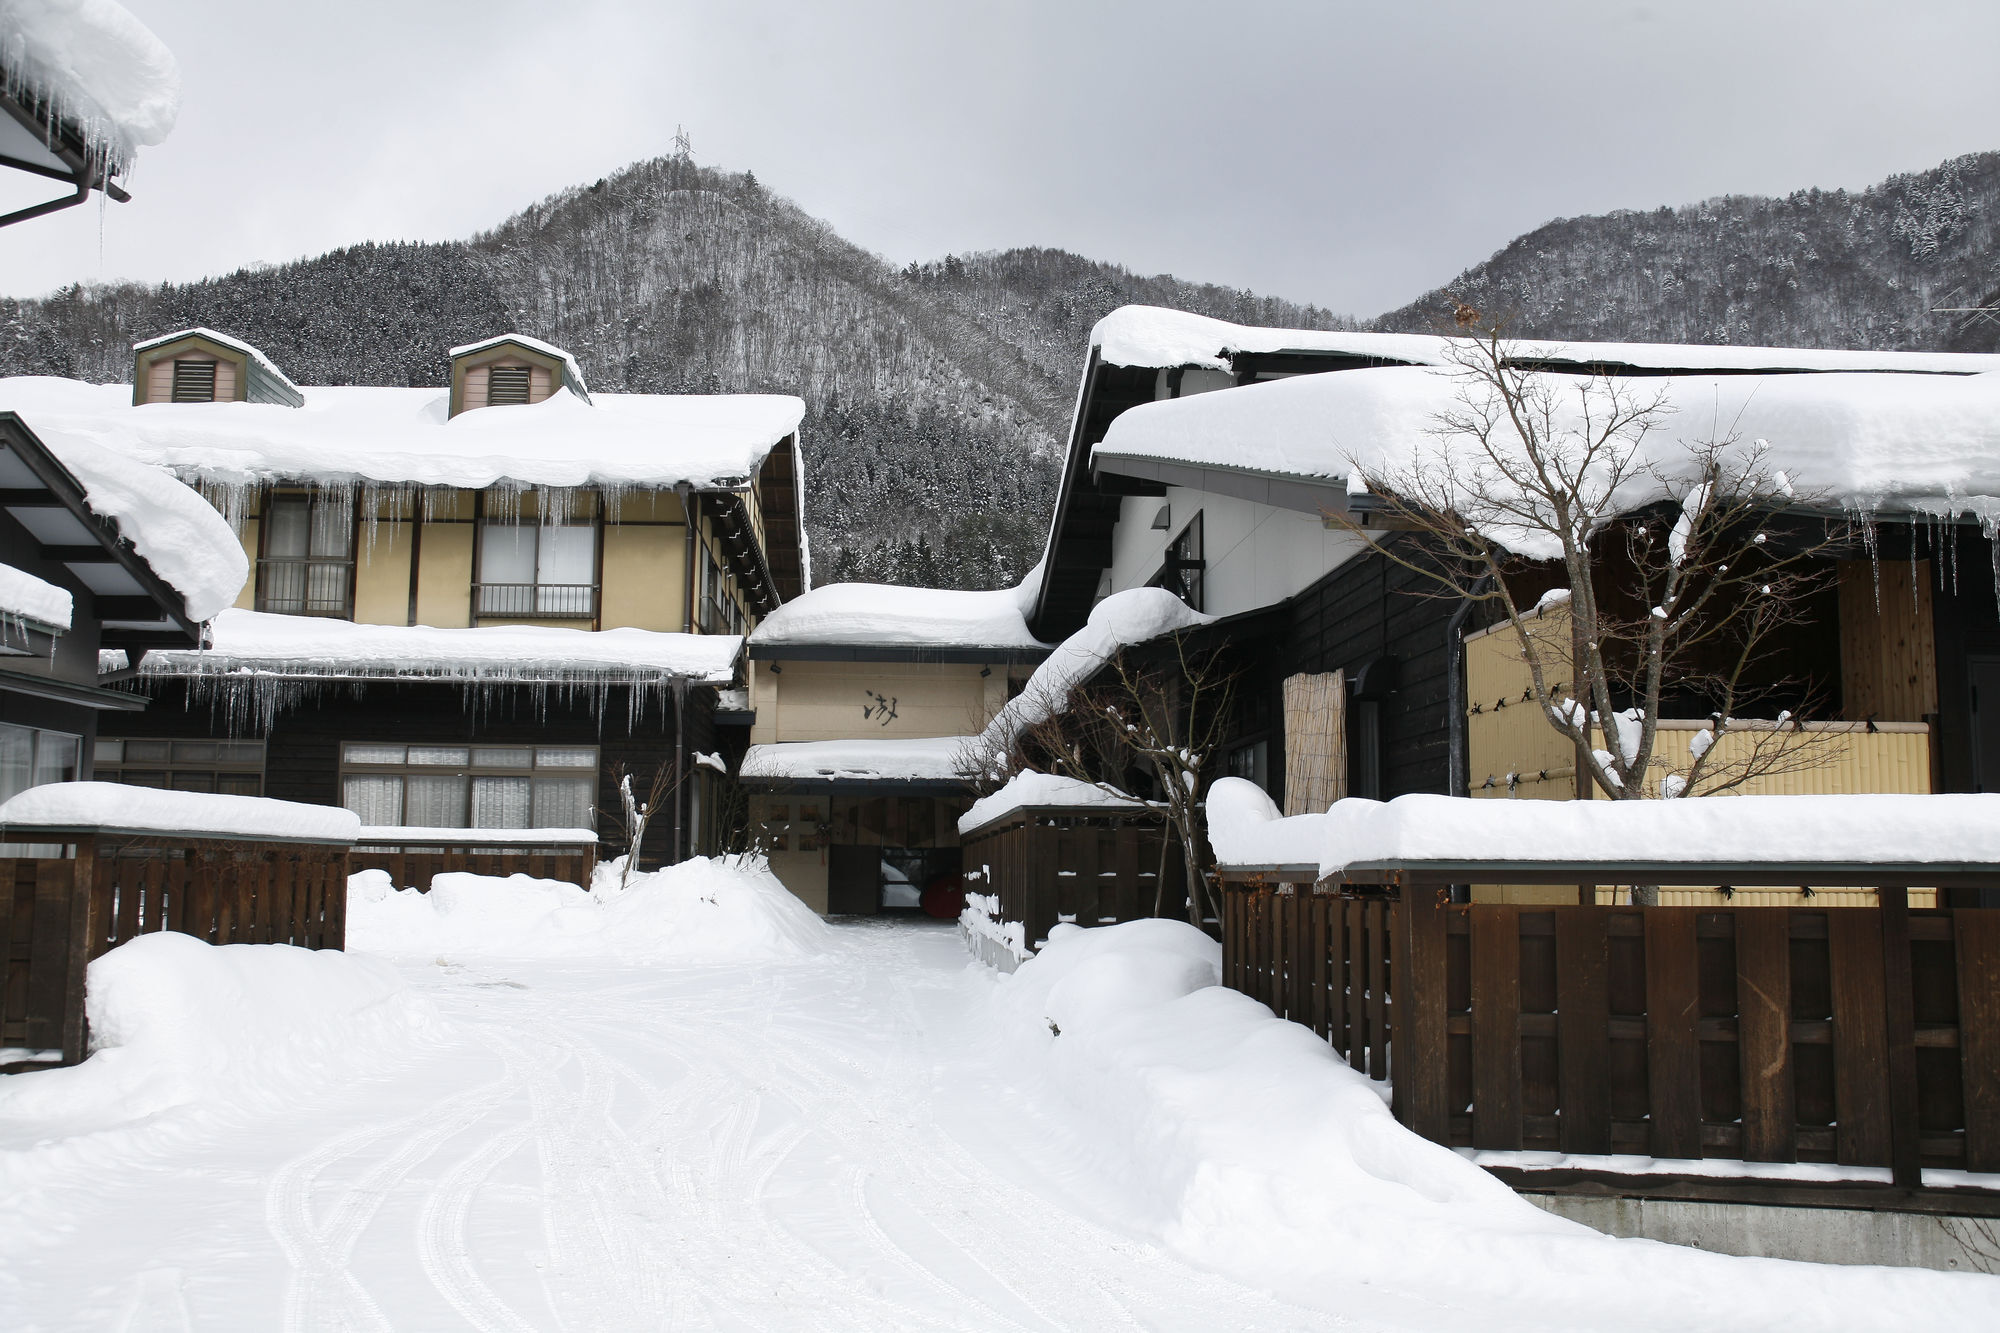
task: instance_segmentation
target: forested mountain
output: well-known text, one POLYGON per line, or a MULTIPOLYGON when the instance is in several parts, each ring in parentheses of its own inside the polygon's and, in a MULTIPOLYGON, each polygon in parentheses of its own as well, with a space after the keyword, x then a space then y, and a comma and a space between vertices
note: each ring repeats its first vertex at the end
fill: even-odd
POLYGON ((1897 175, 1858 193, 1806 189, 1781 198, 1727 196, 1688 206, 1557 220, 1528 233, 1451 282, 1376 321, 1384 330, 1429 331, 1461 299, 1509 322, 1518 333, 1531 337, 1966 351, 2000 351, 2000 319, 1935 312, 1937 308, 2000 305, 2000 152, 1962 156, 1925 172, 1897 175))
POLYGON ((250 339, 301 384, 442 384, 448 347, 512 328, 569 348, 595 388, 659 392, 783 391, 804 396, 810 530, 818 579, 859 578, 971 587, 1012 583, 1039 557, 1056 479, 1057 441, 1067 427, 1089 326, 1117 305, 1146 300, 1242 320, 1325 327, 1337 322, 1327 311, 1164 278, 1143 278, 1055 250, 1013 251, 895 269, 743 175, 667 157, 548 198, 467 243, 362 245, 307 260, 186 284, 73 287, 44 300, 0 302, 0 373, 52 373, 103 381, 129 378, 132 341, 199 323, 250 339))

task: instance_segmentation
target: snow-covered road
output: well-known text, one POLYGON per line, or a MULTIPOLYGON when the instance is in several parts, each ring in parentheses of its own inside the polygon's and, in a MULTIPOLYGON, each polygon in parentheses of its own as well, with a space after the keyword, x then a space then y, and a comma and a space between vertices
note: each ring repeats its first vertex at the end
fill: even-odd
POLYGON ((838 926, 826 955, 799 963, 643 968, 555 960, 407 966, 412 983, 431 994, 446 1021, 422 1055, 284 1117, 248 1116, 182 1131, 125 1161, 81 1160, 53 1173, 34 1199, 0 1203, 15 1214, 0 1292, 7 1327, 117 1329, 1278 1329, 1335 1327, 1334 1317, 1282 1304, 1072 1211, 1044 1162, 1026 1169, 1039 1133, 1031 1106, 1001 1107, 941 1069, 956 1062, 986 979, 969 969, 955 932, 934 926, 838 926))

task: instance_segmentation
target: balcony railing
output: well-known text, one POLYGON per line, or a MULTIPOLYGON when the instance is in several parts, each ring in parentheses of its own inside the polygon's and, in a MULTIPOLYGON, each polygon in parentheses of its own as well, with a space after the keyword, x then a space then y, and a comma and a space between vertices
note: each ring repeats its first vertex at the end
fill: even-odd
POLYGON ((597 614, 598 585, 589 584, 482 583, 474 586, 476 612, 481 616, 593 620, 597 614))
POLYGON ((282 614, 340 617, 348 616, 353 560, 273 557, 258 561, 257 602, 259 610, 282 614))

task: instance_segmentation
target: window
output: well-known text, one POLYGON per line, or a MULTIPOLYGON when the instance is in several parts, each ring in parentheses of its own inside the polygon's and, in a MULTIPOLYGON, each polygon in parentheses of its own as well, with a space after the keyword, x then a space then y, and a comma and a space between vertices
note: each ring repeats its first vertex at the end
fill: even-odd
POLYGON ((488 371, 488 405, 525 405, 530 402, 531 370, 528 366, 494 365, 488 371))
POLYGON ((1268 757, 1269 753, 1268 742, 1263 739, 1231 749, 1227 754, 1226 765, 1228 776, 1247 779, 1268 792, 1269 786, 1268 757))
POLYGON ((210 739, 99 739, 94 746, 94 772, 96 779, 158 789, 254 796, 261 795, 265 749, 262 741, 221 741, 210 739))
MULTIPOLYGON (((10 724, 0 724, 0 802, 32 787, 77 779, 80 754, 80 736, 10 724)), ((61 845, 24 844, 0 844, 0 857, 57 857, 64 854, 61 845)))
POLYGON ((706 634, 740 634, 744 632, 744 616, 731 588, 725 570, 709 545, 703 541, 701 549, 700 629, 706 634))
POLYGON ((597 525, 589 520, 546 525, 532 519, 521 521, 486 521, 480 529, 478 612, 481 616, 595 619, 596 611, 597 525))
POLYGON ((265 504, 261 523, 264 553, 258 564, 257 598, 258 610, 283 614, 348 617, 353 566, 353 512, 350 504, 327 500, 276 497, 265 504))
POLYGON ((175 360, 173 364, 170 401, 177 403, 212 402, 215 398, 217 363, 212 360, 175 360))
POLYGON ((1164 564, 1152 580, 1150 586, 1167 588, 1195 611, 1204 611, 1204 574, 1203 515, 1198 512, 1166 548, 1164 564))
POLYGON ((436 745, 348 742, 342 746, 342 803, 368 825, 444 828, 594 828, 598 752, 595 747, 436 745))

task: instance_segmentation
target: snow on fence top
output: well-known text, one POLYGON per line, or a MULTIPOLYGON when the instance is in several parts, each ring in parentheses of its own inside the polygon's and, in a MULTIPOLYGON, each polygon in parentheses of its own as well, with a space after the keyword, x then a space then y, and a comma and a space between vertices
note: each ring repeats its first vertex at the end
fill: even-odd
POLYGON ((1066 776, 1024 770, 1016 775, 997 791, 976 801, 958 821, 960 836, 967 836, 1019 810, 1050 808, 1099 811, 1140 811, 1150 808, 1147 803, 1129 795, 1066 776))
POLYGON ((964 755, 973 738, 961 736, 909 739, 867 739, 763 744, 750 746, 739 772, 742 779, 816 781, 964 781, 964 755))
POLYGON ((46 103, 49 133, 66 122, 80 133, 87 151, 107 175, 120 175, 129 167, 138 148, 163 142, 175 125, 181 100, 180 72, 172 53, 130 12, 112 0, 8 0, 0 30, 0 89, 23 103, 46 103))
POLYGON ((991 591, 963 591, 842 582, 817 587, 775 609, 750 635, 751 648, 784 644, 854 644, 908 647, 986 647, 1011 649, 1047 647, 1030 632, 1024 619, 1033 597, 1027 586, 991 591))
POLYGON ((72 627, 73 599, 70 592, 11 566, 0 565, 0 621, 30 621, 56 629, 67 630, 72 627))
MULTIPOLYGON (((90 512, 115 522, 120 533, 160 579, 181 595, 187 616, 196 622, 209 620, 235 600, 250 574, 247 554, 228 523, 201 495, 160 469, 136 461, 84 437, 61 429, 41 430, 39 421, 29 422, 37 436, 80 484, 90 512)), ((10 398, 0 392, 0 411, 14 406, 10 398)))
MULTIPOLYGON (((1681 494, 1692 483, 1690 445, 1732 436, 1744 442, 1768 441, 1765 465, 1844 509, 1865 513, 1979 518, 1989 529, 2000 514, 2000 372, 1963 376, 1857 374, 1680 376, 1648 383, 1664 388, 1672 413, 1636 447, 1649 467, 1633 468, 1616 507, 1626 511, 1681 494)), ((1437 437, 1438 417, 1468 385, 1462 372, 1433 368, 1393 367, 1312 375, 1142 405, 1119 416, 1095 451, 1096 460, 1155 459, 1336 482, 1358 469, 1365 480, 1380 480, 1462 444, 1469 457, 1476 443, 1437 437)), ((1531 559, 1555 555, 1549 533, 1525 529, 1485 534, 1531 559)), ((1555 393, 1561 426, 1581 428, 1576 378, 1559 375, 1555 393)))
POLYGON ((288 378, 269 357, 252 344, 204 326, 194 326, 132 344, 132 351, 136 355, 152 348, 190 337, 200 337, 229 348, 248 357, 285 387, 298 394, 300 388, 288 378))
POLYGON ((256 797, 158 790, 101 782, 62 782, 33 787, 0 804, 0 830, 13 833, 167 834, 178 838, 352 844, 360 831, 359 817, 346 809, 256 797))
POLYGON ((562 683, 595 678, 625 683, 652 683, 681 679, 710 684, 728 684, 743 642, 740 636, 694 634, 625 628, 597 631, 539 626, 444 628, 363 624, 334 619, 262 613, 232 608, 214 618, 207 649, 155 651, 142 660, 141 673, 147 676, 217 676, 274 675, 321 679, 424 679, 562 683))
MULTIPOLYGON (((1204 316, 1152 306, 1130 305, 1110 313, 1093 327, 1090 344, 1106 364, 1134 367, 1173 368, 1183 366, 1230 369, 1229 358, 1236 353, 1325 352, 1418 365, 1448 365, 1450 340, 1435 335, 1288 329, 1240 325, 1204 316)), ((1542 361, 1689 371, 1891 371, 1968 374, 2000 369, 2000 355, 1896 352, 1642 343, 1552 342, 1520 340, 1510 344, 1521 357, 1542 361)))
POLYGON ((1902 795, 1733 795, 1677 800, 1613 801, 1498 800, 1412 794, 1381 802, 1360 798, 1337 800, 1327 813, 1282 817, 1265 792, 1244 779, 1224 778, 1212 785, 1207 801, 1209 839, 1222 869, 1315 865, 1321 878, 1354 866, 1425 863, 1614 865, 2000 866, 2000 794, 1902 795))
POLYGON ((277 482, 341 485, 556 488, 596 485, 612 489, 735 486, 752 479, 772 448, 797 429, 805 411, 802 399, 782 394, 694 395, 598 394, 588 404, 573 394, 556 394, 541 403, 448 416, 449 392, 441 389, 303 387, 303 408, 239 402, 132 406, 129 386, 95 386, 52 376, 0 379, 0 408, 20 411, 40 432, 93 441, 133 458, 169 468, 183 480, 229 490, 277 482))
POLYGON ((443 846, 585 846, 597 843, 597 835, 594 830, 577 828, 511 829, 471 828, 445 828, 421 826, 360 826, 355 839, 356 844, 443 846))

